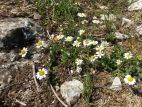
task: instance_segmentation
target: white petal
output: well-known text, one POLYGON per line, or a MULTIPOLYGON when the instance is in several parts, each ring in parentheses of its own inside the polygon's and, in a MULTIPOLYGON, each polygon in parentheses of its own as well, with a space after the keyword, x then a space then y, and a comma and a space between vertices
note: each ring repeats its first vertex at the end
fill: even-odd
POLYGON ((128 78, 124 78, 125 83, 128 84, 129 83, 127 79, 128 78))
POLYGON ((38 80, 40 77, 39 73, 35 73, 37 74, 35 75, 38 80))
POLYGON ((25 57, 26 55, 27 54, 23 54, 22 57, 25 57))
POLYGON ((131 75, 126 75, 125 78, 127 78, 131 77, 131 75))

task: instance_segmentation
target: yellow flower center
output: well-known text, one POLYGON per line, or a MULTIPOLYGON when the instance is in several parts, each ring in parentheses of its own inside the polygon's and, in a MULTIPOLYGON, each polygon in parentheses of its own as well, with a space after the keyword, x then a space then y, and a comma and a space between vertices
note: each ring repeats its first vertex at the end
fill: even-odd
POLYGON ((87 40, 84 41, 85 44, 89 44, 89 41, 87 40))
POLYGON ((26 54, 26 51, 25 50, 21 50, 20 54, 21 53, 22 54, 26 54))
POLYGON ((130 82, 134 81, 133 80, 133 78, 131 76, 126 79, 130 82))
POLYGON ((98 50, 100 50, 100 51, 104 49, 101 47, 99 47, 98 50))
POLYGON ((98 56, 102 56, 102 53, 100 52, 99 51, 98 56))
POLYGON ((93 45, 96 45, 98 43, 95 41, 94 40, 93 45))
POLYGON ((42 76, 46 73, 42 70, 39 70, 39 75, 42 76))
POLYGON ((139 55, 137 56, 139 60, 142 60, 142 55, 139 55))
POLYGON ((42 46, 43 42, 42 44, 42 41, 40 41, 36 44, 39 46, 42 46))
POLYGON ((90 59, 94 59, 95 57, 96 56, 91 56, 90 59))

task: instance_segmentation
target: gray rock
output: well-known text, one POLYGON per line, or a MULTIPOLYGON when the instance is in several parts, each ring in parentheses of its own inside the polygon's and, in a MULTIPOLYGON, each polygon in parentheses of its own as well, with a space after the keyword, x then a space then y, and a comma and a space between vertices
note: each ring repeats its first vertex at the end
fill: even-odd
POLYGON ((40 59, 43 58, 43 54, 39 53, 37 53, 33 55, 33 61, 38 63, 39 61, 40 63, 40 59))
POLYGON ((78 99, 83 91, 84 87, 83 86, 83 82, 82 84, 79 80, 73 79, 72 81, 68 81, 63 83, 60 88, 61 94, 62 96, 66 101, 68 105, 74 104, 78 99))
POLYGON ((122 85, 119 77, 115 77, 112 84, 110 88, 113 90, 117 91, 122 89, 122 85))
POLYGON ((29 65, 31 66, 31 62, 30 61, 16 62, 17 61, 14 62, 3 64, 0 65, 0 92, 1 94, 2 90, 11 85, 10 83, 13 77, 12 76, 14 73, 16 76, 16 72, 17 73, 19 69, 17 68, 22 68, 20 69, 24 72, 26 70, 26 66, 29 65))
POLYGON ((34 13, 34 17, 33 18, 37 20, 40 19, 41 19, 41 15, 37 14, 39 13, 34 13))
POLYGON ((131 4, 128 8, 129 11, 133 11, 142 9, 142 0, 139 0, 131 4))
POLYGON ((122 22, 121 26, 123 26, 127 28, 128 27, 129 27, 135 23, 129 19, 128 19, 124 17, 122 18, 122 22))
POLYGON ((8 48, 19 47, 23 47, 29 45, 33 42, 34 39, 36 34, 40 34, 40 35, 44 34, 43 30, 40 26, 30 19, 28 18, 6 18, 8 19, 4 19, 0 20, 0 43, 4 45, 1 45, 2 48, 2 46, 8 48))
POLYGON ((0 69, 0 92, 1 94, 1 89, 2 89, 7 86, 10 82, 12 77, 11 76, 9 71, 6 70, 8 69, 0 69))
POLYGON ((140 25, 136 27, 136 31, 141 35, 142 35, 142 25, 140 25))
POLYGON ((117 39, 121 40, 129 38, 129 36, 125 34, 123 34, 119 32, 115 32, 115 35, 117 39))
POLYGON ((2 52, 0 52, 0 61, 2 64, 6 63, 10 63, 14 61, 16 57, 17 54, 12 51, 8 53, 2 52))

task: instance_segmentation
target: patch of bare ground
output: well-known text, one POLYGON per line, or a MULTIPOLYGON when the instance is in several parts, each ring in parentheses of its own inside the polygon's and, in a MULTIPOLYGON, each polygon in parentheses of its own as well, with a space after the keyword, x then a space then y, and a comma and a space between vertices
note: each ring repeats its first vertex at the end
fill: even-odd
POLYGON ((30 4, 29 5, 28 0, 27 1, 25 0, 1 0, 0 3, 0 19, 8 17, 32 17, 34 12, 35 12, 35 8, 30 4))
MULTIPOLYGON (((137 93, 139 94, 136 94, 136 90, 128 86, 124 85, 123 86, 121 91, 114 91, 110 90, 111 82, 112 84, 111 78, 112 78, 110 74, 102 72, 98 73, 95 77, 96 77, 94 83, 94 99, 93 101, 94 107, 142 107, 141 100, 142 102, 141 92, 138 88, 137 93)), ((141 87, 140 83, 139 86, 141 87)))

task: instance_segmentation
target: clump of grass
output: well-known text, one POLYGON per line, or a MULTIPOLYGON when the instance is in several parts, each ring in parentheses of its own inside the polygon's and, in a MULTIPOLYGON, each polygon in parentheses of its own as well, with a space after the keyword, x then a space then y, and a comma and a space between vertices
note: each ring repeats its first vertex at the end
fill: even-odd
POLYGON ((84 89, 85 87, 84 91, 84 95, 86 98, 88 104, 89 106, 92 102, 92 98, 93 94, 92 96, 93 90, 93 84, 92 80, 93 82, 93 77, 90 73, 86 73, 85 77, 84 78, 84 89))
POLYGON ((42 17, 46 17, 48 9, 47 11, 47 8, 48 4, 52 3, 51 2, 51 0, 33 0, 33 2, 35 6, 36 7, 38 12, 42 17))
POLYGON ((50 17, 46 14, 49 13, 50 15, 50 11, 51 12, 53 20, 60 21, 66 20, 67 21, 73 20, 75 18, 75 14, 76 14, 78 9, 77 8, 73 3, 73 1, 67 0, 59 0, 61 1, 55 0, 34 0, 34 4, 37 9, 37 10, 41 16, 42 15, 44 17, 50 17))
POLYGON ((74 20, 75 16, 77 12, 77 8, 73 3, 73 1, 69 0, 61 0, 57 2, 55 2, 57 3, 53 5, 55 5, 54 8, 54 17, 60 21, 67 20, 65 21, 70 21, 74 20))

